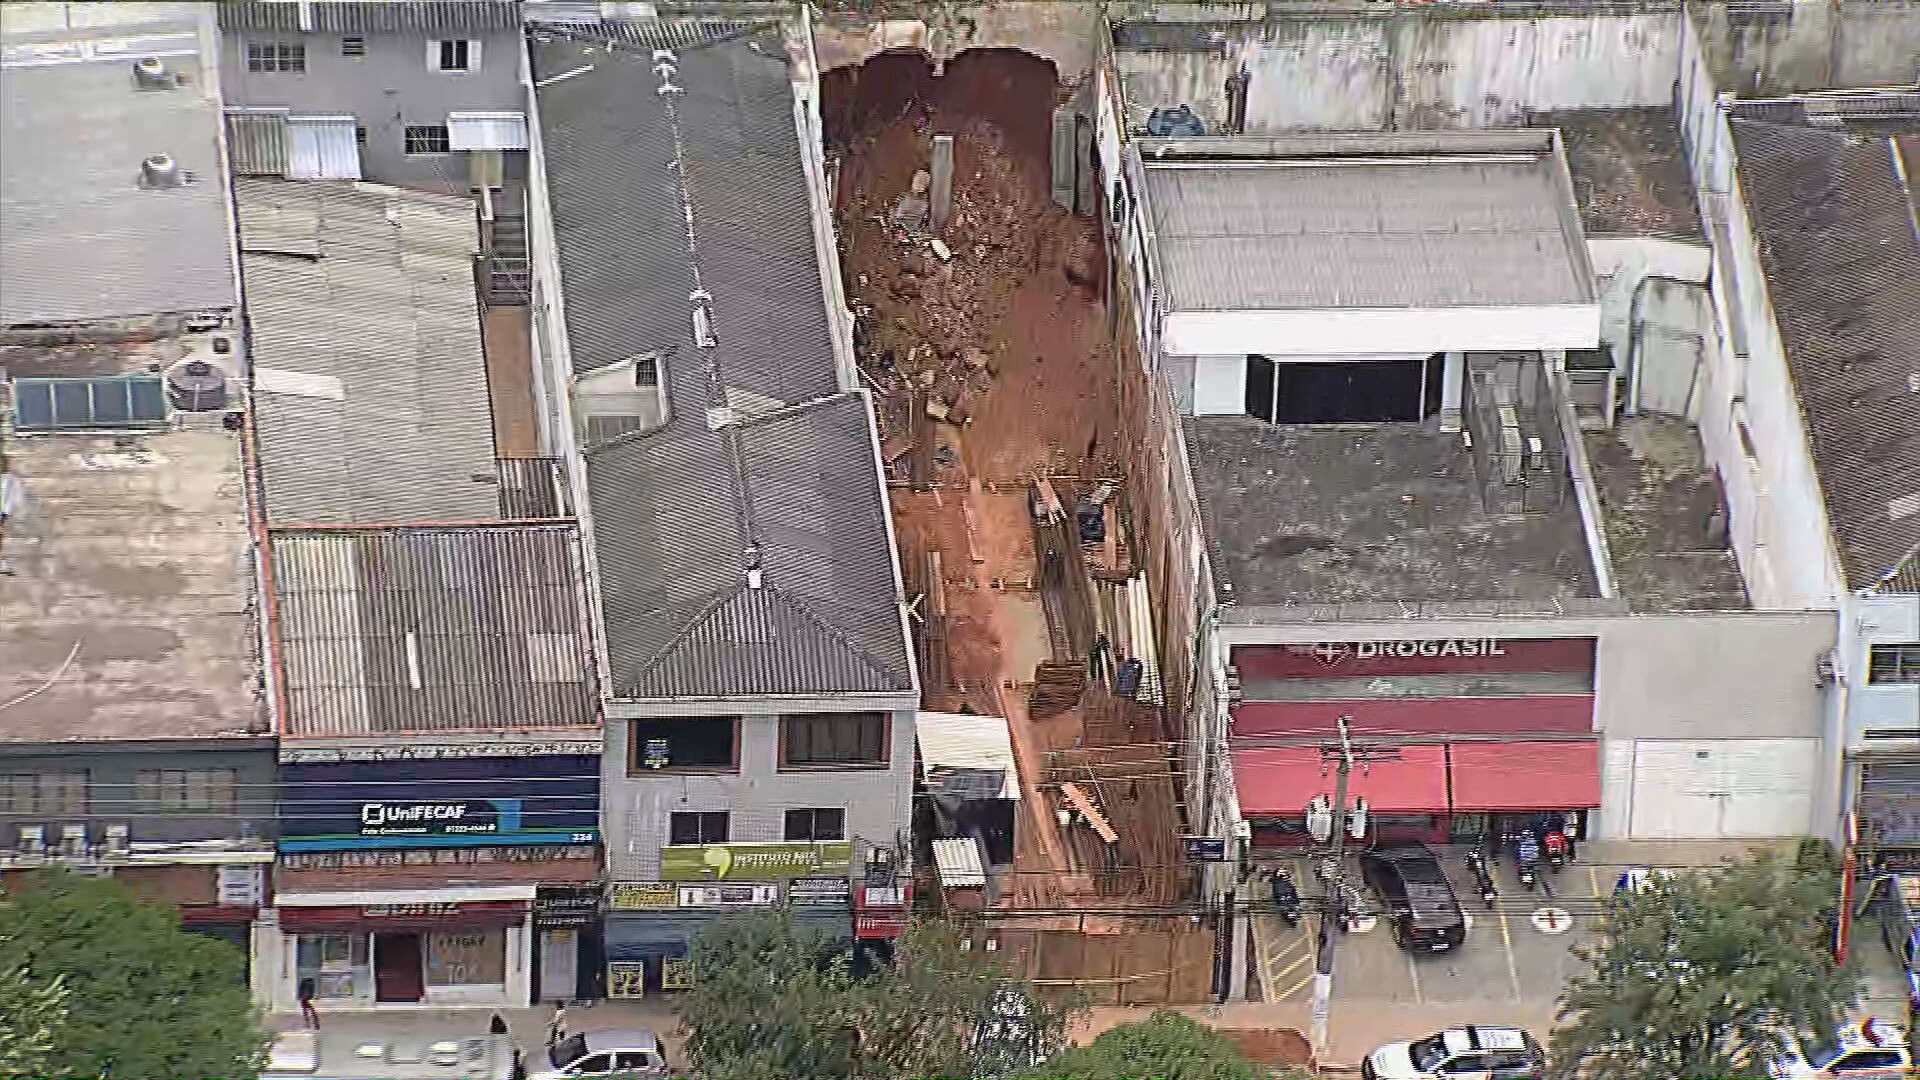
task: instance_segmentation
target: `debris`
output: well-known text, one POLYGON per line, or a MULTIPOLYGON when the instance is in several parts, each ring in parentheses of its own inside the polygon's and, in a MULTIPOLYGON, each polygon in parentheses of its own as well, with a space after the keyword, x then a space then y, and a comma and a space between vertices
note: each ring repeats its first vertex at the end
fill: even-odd
POLYGON ((911 195, 923 196, 928 193, 931 183, 931 173, 927 170, 916 170, 911 179, 910 186, 911 195))
POLYGON ((904 193, 895 203, 889 219, 894 225, 911 233, 922 233, 927 229, 929 215, 929 202, 926 198, 904 193))
POLYGON ((989 374, 993 374, 991 354, 982 349, 970 346, 965 351, 964 356, 965 362, 969 368, 989 374))
POLYGON ((944 421, 949 418, 950 409, 947 403, 937 398, 929 397, 925 406, 926 415, 934 420, 944 421))
POLYGON ((944 262, 952 260, 952 253, 949 247, 940 239, 936 237, 930 241, 930 247, 934 254, 944 262))

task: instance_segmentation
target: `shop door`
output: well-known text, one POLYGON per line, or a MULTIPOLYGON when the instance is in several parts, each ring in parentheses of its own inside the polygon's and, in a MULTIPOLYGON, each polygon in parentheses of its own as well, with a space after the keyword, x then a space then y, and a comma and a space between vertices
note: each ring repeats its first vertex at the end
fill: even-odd
POLYGON ((539 975, 540 997, 542 1001, 564 1001, 576 996, 578 979, 579 932, 571 928, 555 928, 542 931, 539 975))
POLYGON ((423 995, 423 977, 421 936, 413 933, 382 933, 374 936, 374 957, 376 1002, 419 1002, 423 995))

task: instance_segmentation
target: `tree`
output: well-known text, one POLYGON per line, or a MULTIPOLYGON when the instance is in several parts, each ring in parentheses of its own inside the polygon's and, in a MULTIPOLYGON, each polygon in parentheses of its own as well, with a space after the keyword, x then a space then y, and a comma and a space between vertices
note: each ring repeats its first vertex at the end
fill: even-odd
POLYGON ((1858 994, 1857 981, 1831 955, 1831 930, 1823 918, 1838 891, 1837 867, 1830 861, 1800 857, 1790 862, 1764 852, 1720 868, 1653 878, 1644 890, 1614 896, 1600 943, 1575 950, 1592 968, 1572 981, 1561 998, 1560 1027, 1553 1033, 1551 1058, 1557 1075, 1592 1080, 1719 1080, 1766 1076, 1766 1062, 1780 1053, 1786 1033, 1813 1035, 1835 1031, 1858 994))
POLYGON ((682 998, 679 1011, 689 1033, 690 1065, 706 1080, 759 1080, 771 1076, 801 1076, 823 1080, 890 1080, 897 1077, 968 1078, 1003 1075, 1036 1063, 1064 1044, 1069 1010, 1040 999, 995 964, 991 955, 963 948, 960 938, 944 926, 914 926, 900 944, 895 963, 857 978, 841 945, 798 926, 784 913, 729 917, 701 933, 692 944, 696 985, 682 998))
MULTIPOLYGON (((55 1048, 65 1036, 68 991, 63 976, 35 980, 23 966, 0 972, 0 1077, 31 1077, 47 1075, 51 1070, 55 1048)), ((7 954, 7 942, 0 938, 0 954, 7 954)))
POLYGON ((129 1078, 149 1077, 218 1080, 255 1076, 264 1062, 267 1042, 242 977, 243 957, 228 943, 182 931, 174 911, 139 899, 118 882, 48 869, 29 874, 22 886, 0 901, 0 971, 16 973, 44 997, 46 986, 58 979, 66 1011, 85 1022, 51 1024, 41 1075, 129 1078))
POLYGON ((1176 1011, 1160 1010, 1144 1021, 1119 1025, 1101 1034, 1086 1045, 1069 1049, 1029 1074, 1033 1080, 1132 1080, 1148 1076, 1157 1080, 1256 1080, 1269 1074, 1266 1069, 1248 1060, 1231 1041, 1215 1029, 1176 1011))

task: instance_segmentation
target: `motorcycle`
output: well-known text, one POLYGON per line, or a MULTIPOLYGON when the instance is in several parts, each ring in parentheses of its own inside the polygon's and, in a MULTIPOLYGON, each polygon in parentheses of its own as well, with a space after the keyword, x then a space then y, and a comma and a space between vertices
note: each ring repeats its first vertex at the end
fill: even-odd
POLYGON ((1301 916, 1301 901, 1296 887, 1287 872, 1275 870, 1271 879, 1271 893, 1279 915, 1289 927, 1297 926, 1301 916))
POLYGON ((1560 871, 1568 862, 1568 845, 1565 835, 1557 830, 1546 834, 1542 846, 1549 869, 1554 872, 1560 871))
POLYGON ((1476 850, 1468 853, 1466 857, 1466 864, 1473 877, 1475 886, 1487 908, 1491 911, 1495 906, 1498 895, 1484 854, 1476 850))
POLYGON ((1538 881, 1537 872, 1540 859, 1540 848, 1539 841, 1531 832, 1520 834, 1515 842, 1514 849, 1516 869, 1522 886, 1529 890, 1534 889, 1538 881))

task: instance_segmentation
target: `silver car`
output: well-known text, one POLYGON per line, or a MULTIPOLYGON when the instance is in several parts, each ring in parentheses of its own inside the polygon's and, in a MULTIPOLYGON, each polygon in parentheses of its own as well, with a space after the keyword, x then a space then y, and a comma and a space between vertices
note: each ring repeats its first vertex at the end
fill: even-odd
POLYGON ((671 1074, 664 1050, 655 1034, 645 1029, 627 1029, 576 1033, 565 1037, 546 1049, 529 1052, 524 1061, 526 1080, 663 1080, 671 1074))

